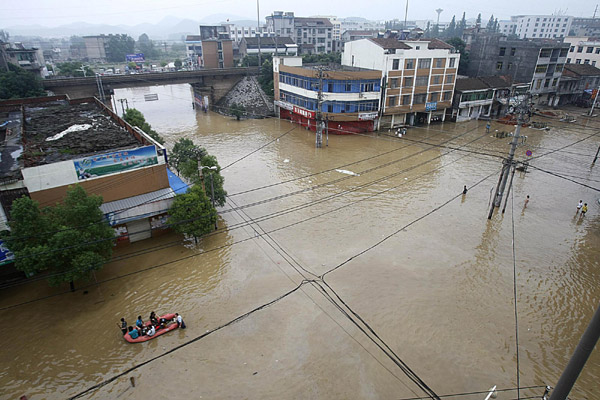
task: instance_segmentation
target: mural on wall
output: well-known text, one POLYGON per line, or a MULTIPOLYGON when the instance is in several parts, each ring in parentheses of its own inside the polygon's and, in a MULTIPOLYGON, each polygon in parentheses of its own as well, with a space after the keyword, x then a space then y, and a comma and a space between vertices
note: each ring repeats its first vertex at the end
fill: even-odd
POLYGON ((97 177, 116 173, 144 167, 158 164, 158 160, 155 146, 148 146, 134 149, 108 153, 79 159, 73 161, 76 172, 79 180, 97 177))

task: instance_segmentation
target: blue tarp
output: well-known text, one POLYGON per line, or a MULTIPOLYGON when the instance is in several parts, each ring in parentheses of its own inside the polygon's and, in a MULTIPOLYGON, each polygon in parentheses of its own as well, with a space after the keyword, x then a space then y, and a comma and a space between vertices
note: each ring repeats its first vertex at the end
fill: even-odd
POLYGON ((177 194, 182 194, 186 193, 189 188, 189 186, 185 183, 174 173, 168 168, 167 169, 169 184, 172 190, 177 194))

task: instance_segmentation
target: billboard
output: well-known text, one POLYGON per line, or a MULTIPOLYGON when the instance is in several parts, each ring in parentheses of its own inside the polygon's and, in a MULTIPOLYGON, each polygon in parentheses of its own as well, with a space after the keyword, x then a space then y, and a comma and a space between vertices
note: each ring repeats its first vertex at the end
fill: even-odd
POLYGON ((87 179, 126 171, 158 164, 156 149, 153 145, 139 148, 97 155, 79 159, 73 161, 74 166, 79 180, 83 180, 87 179))
POLYGON ((126 61, 129 62, 136 62, 136 63, 145 61, 145 58, 143 53, 139 53, 135 54, 127 54, 126 57, 126 61))

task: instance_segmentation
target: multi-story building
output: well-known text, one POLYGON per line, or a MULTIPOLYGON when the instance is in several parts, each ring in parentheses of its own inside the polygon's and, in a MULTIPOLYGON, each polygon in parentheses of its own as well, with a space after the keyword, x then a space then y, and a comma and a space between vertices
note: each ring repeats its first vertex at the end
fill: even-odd
POLYGON ((570 37, 565 37, 564 42, 569 44, 570 46, 569 52, 567 58, 567 64, 589 64, 593 66, 600 65, 600 39, 587 37, 570 37))
POLYGON ((379 111, 378 127, 393 127, 404 124, 413 125, 445 119, 445 110, 451 106, 460 54, 450 45, 437 39, 400 40, 393 38, 370 38, 345 43, 342 59, 343 65, 367 68, 379 71, 380 77, 384 83, 381 92, 381 99, 379 111))
POLYGON ((334 41, 333 36, 334 26, 328 18, 315 18, 295 17, 293 12, 274 11, 272 15, 266 17, 267 24, 267 28, 275 33, 276 36, 285 37, 291 37, 299 47, 300 54, 319 54, 328 53, 334 51, 334 41))
POLYGON ((583 106, 589 106, 600 87, 600 69, 588 64, 566 64, 564 70, 559 86, 558 92, 560 97, 560 104, 565 104, 574 103, 583 106))
POLYGON ((276 36, 285 37, 295 38, 294 23, 295 17, 293 12, 274 11, 271 15, 266 17, 266 23, 268 30, 273 31, 276 36))
POLYGON ((341 23, 341 34, 349 30, 385 30, 385 23, 378 21, 372 21, 366 20, 362 18, 357 18, 349 17, 347 18, 340 18, 339 20, 341 23))
POLYGON ((547 102, 550 106, 558 102, 556 93, 561 75, 568 53, 569 45, 560 40, 540 39, 523 40, 517 39, 509 39, 505 36, 496 34, 475 36, 471 44, 470 56, 466 74, 470 77, 477 77, 483 75, 507 75, 517 82, 529 82, 531 86, 531 92, 539 102, 547 102))
POLYGON ((325 122, 327 132, 338 134, 345 134, 372 131, 376 128, 381 89, 381 71, 340 65, 333 65, 321 68, 309 67, 302 67, 302 57, 275 57, 273 61, 275 105, 279 113, 280 118, 288 119, 315 131, 318 113, 325 122))
POLYGON ((52 206, 63 200, 70 185, 79 184, 89 193, 102 196, 104 202, 100 207, 109 223, 115 230, 116 243, 134 242, 159 234, 167 218, 166 214, 177 192, 184 188, 184 184, 168 171, 166 149, 138 128, 132 127, 97 99, 89 98, 70 100, 65 96, 9 100, 0 102, 0 111, 10 119, 9 137, 0 147, 2 162, 0 169, 0 228, 5 230, 13 201, 24 195, 30 197, 43 207, 52 206), (47 118, 50 114, 53 119, 51 123, 47 118))
POLYGON ((571 30, 570 35, 580 37, 600 37, 600 18, 585 18, 575 17, 571 26, 571 30))
POLYGON ((188 60, 188 64, 193 68, 226 68, 233 67, 233 43, 227 26, 208 26, 200 25, 200 35, 188 35, 186 38, 186 49, 188 60))
POLYGON ((367 38, 376 37, 378 36, 379 31, 366 30, 364 31, 357 31, 349 30, 351 31, 346 31, 342 34, 341 41, 344 43, 351 41, 353 41, 367 38))
POLYGON ((340 20, 339 20, 337 16, 315 15, 314 16, 310 16, 310 18, 326 18, 331 22, 333 26, 332 35, 333 40, 337 41, 341 40, 342 28, 342 24, 340 20))
POLYGON ((261 37, 259 42, 259 37, 251 37, 247 38, 243 38, 239 44, 240 57, 258 54, 260 48, 261 54, 272 54, 279 55, 296 56, 298 53, 298 47, 290 37, 261 37))
POLYGON ((509 21, 499 21, 499 32, 505 35, 515 35, 522 39, 525 38, 559 38, 568 36, 573 20, 573 16, 555 15, 520 15, 516 16, 512 16, 509 21))
POLYGON ((84 36, 83 38, 85 46, 86 54, 89 61, 94 62, 106 62, 106 50, 108 37, 104 35, 100 35, 98 36, 84 36))
POLYGON ((229 30, 231 39, 236 43, 239 44, 243 38, 254 38, 259 35, 262 37, 272 37, 276 36, 274 31, 269 26, 265 25, 259 27, 253 26, 239 26, 231 24, 222 24, 226 25, 228 30, 229 30))
MULTIPOLYGON (((39 76, 42 76, 45 69, 44 61, 42 52, 37 48, 25 48, 21 43, 5 44, 3 47, 1 58, 5 59, 5 61, 20 67, 39 76)), ((0 60, 0 65, 4 64, 4 62, 0 60)))

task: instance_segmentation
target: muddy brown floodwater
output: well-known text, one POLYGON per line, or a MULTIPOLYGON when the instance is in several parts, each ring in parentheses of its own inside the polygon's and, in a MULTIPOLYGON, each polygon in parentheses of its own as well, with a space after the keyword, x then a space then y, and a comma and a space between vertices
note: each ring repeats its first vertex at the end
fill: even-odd
MULTIPOLYGON (((220 210, 219 231, 194 244, 174 234, 133 244, 115 253, 115 260, 96 275, 100 284, 73 293, 57 294, 68 288, 50 289, 43 281, 1 291, 0 316, 6 328, 2 336, 0 398, 58 399, 70 397, 105 382, 82 397, 91 399, 212 398, 336 398, 400 399, 427 396, 400 368, 406 366, 438 395, 484 391, 494 385, 509 390, 520 384, 520 397, 542 396, 542 385, 555 385, 600 299, 600 225, 599 192, 571 181, 600 188, 600 165, 592 166, 600 121, 565 124, 553 121, 551 131, 523 129, 529 140, 516 151, 519 160, 530 150, 538 157, 531 165, 568 178, 564 179, 532 168, 526 174, 517 172, 505 214, 497 213, 488 221, 488 205, 509 141, 485 133, 485 122, 448 123, 410 129, 403 139, 386 135, 329 136, 329 146, 315 150, 313 133, 276 119, 238 121, 213 113, 196 113, 191 107, 190 88, 184 85, 117 91, 116 98, 127 98, 167 140, 169 146, 182 137, 190 138, 218 157, 230 197, 227 206, 220 210), (146 318, 151 313, 180 312, 189 326, 146 343, 127 344, 115 324, 123 316, 132 324, 139 313, 146 318), (513 274, 516 270, 519 357, 517 362, 513 274), (580 198, 589 204, 589 212, 582 218, 574 212, 580 198), (144 103, 143 93, 158 93, 160 101, 144 103), (464 184, 470 189, 465 196, 460 195, 464 184), (374 330, 370 333, 357 316, 374 330)), ((595 349, 571 394, 571 399, 597 399, 600 395, 600 352, 595 349)), ((516 389, 497 393, 500 400, 517 398, 516 389)), ((456 398, 483 399, 484 393, 456 398)), ((509 129, 493 122, 492 129, 509 129)))

